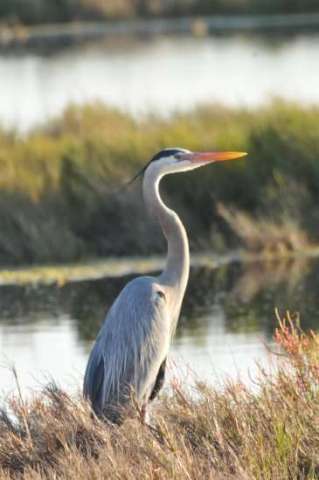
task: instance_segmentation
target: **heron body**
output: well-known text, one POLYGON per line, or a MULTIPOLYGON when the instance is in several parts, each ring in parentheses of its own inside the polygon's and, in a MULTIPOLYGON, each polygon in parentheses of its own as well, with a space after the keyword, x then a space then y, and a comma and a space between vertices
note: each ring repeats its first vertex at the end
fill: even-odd
POLYGON ((163 150, 153 157, 143 170, 143 196, 150 213, 159 223, 167 241, 167 259, 163 272, 157 277, 145 276, 137 278, 128 283, 120 293, 109 310, 91 352, 85 373, 83 393, 90 401, 93 409, 97 415, 105 417, 111 421, 119 423, 126 409, 135 401, 140 409, 144 412, 148 402, 154 399, 160 390, 164 381, 166 360, 171 340, 176 328, 189 274, 189 248, 186 232, 178 215, 164 204, 159 194, 159 182, 164 175, 194 169, 212 162, 244 156, 239 152, 221 152, 193 153, 187 150, 178 148, 163 150))

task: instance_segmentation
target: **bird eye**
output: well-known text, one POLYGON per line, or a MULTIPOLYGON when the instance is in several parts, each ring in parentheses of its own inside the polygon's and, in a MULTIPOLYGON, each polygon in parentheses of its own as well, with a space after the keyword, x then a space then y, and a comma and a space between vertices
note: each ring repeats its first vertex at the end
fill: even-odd
POLYGON ((165 299, 165 295, 164 292, 160 291, 157 291, 158 298, 159 297, 163 299, 165 299))
POLYGON ((187 152, 179 152, 174 155, 174 156, 177 161, 181 161, 186 160, 187 152))

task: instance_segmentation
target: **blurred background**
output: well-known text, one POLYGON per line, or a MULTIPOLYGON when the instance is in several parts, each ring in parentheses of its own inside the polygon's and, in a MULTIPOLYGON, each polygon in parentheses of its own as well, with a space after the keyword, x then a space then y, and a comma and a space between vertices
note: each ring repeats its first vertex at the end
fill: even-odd
POLYGON ((91 344, 110 305, 127 280, 140 273, 160 270, 166 246, 157 225, 146 215, 139 181, 127 189, 120 187, 161 148, 175 146, 196 150, 224 149, 249 151, 249 156, 243 160, 165 179, 161 190, 166 202, 179 212, 189 234, 193 261, 190 282, 172 352, 169 375, 193 381, 194 377, 214 383, 241 375, 248 384, 260 365, 269 365, 267 346, 272 349, 272 337, 276 323, 274 309, 300 311, 303 328, 318 328, 317 268, 319 176, 319 3, 314 0, 120 0, 2 0, 0 10, 0 391, 5 395, 16 389, 9 366, 16 366, 24 392, 39 387, 52 377, 65 388, 79 388, 91 344))

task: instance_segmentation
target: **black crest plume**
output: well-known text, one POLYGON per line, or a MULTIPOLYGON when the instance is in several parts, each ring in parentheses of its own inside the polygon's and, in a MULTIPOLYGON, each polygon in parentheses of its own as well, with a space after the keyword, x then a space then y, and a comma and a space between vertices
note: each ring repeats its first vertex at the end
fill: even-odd
POLYGON ((145 173, 146 170, 150 164, 158 160, 160 160, 168 156, 176 155, 176 154, 184 151, 182 149, 174 148, 168 148, 160 151, 152 157, 150 161, 140 170, 135 174, 133 178, 126 183, 125 186, 129 186, 130 185, 138 178, 145 173))

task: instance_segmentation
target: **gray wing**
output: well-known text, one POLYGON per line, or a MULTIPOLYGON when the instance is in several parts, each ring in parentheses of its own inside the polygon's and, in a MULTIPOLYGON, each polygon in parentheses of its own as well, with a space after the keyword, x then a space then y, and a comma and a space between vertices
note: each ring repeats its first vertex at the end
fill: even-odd
POLYGON ((150 396, 161 366, 167 355, 170 339, 170 325, 165 296, 154 279, 150 277, 141 277, 129 283, 119 295, 110 310, 106 318, 90 355, 84 379, 84 396, 89 398, 96 413, 100 414, 105 412, 114 405, 124 405, 128 400, 133 389, 137 400, 141 405, 150 396))

